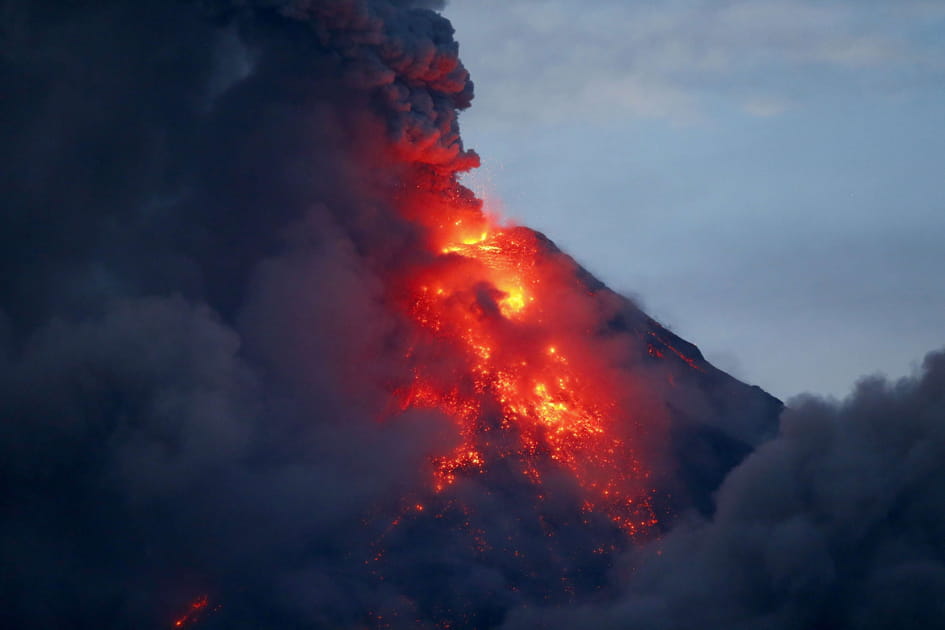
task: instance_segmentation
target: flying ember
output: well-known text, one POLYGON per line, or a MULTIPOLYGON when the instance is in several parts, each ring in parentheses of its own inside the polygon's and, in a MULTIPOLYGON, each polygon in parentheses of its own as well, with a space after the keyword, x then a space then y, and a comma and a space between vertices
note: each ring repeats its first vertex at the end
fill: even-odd
POLYGON ((205 594, 191 602, 186 612, 175 620, 173 624, 173 628, 182 628, 190 626, 197 623, 201 618, 202 614, 208 611, 209 598, 205 594))

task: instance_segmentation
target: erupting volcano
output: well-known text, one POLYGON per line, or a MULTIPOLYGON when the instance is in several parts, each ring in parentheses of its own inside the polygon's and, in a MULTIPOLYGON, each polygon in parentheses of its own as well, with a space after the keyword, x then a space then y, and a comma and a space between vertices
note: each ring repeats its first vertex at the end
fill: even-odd
POLYGON ((101 11, 23 3, 24 47, 47 46, 41 66, 17 69, 26 97, 11 99, 11 174, 49 145, 65 153, 42 169, 29 163, 11 198, 25 220, 10 227, 16 263, 4 277, 0 342, 0 367, 7 379, 0 402, 11 421, 2 461, 12 491, 3 551, 20 559, 11 583, 2 582, 9 627, 69 627, 97 627, 107 618, 117 627, 242 628, 285 627, 499 628, 515 611, 614 597, 618 553, 662 540, 681 512, 707 519, 724 476, 773 432, 782 403, 712 367, 697 350, 602 284, 541 233, 501 221, 460 180, 480 160, 460 139, 458 112, 471 104, 473 90, 450 25, 434 0, 105 2, 101 11), (67 81, 73 58, 96 81, 67 81), (51 208, 63 209, 58 221, 35 222, 51 208), (124 128, 99 113, 107 102, 124 128), (51 130, 48 143, 29 136, 36 129, 51 130), (61 45, 102 54, 63 54, 61 45), (42 594, 65 593, 51 605, 42 594), (59 108, 63 93, 77 103, 59 108))
MULTIPOLYGON (((945 469, 945 353, 928 355, 923 374, 894 384, 871 378, 844 402, 802 399, 791 407, 713 367, 697 349, 611 290, 539 232, 505 222, 462 183, 480 159, 460 139, 460 112, 472 104, 473 88, 441 0, 7 0, 0 3, 0 178, 4 185, 0 246, 0 628, 33 629, 573 630, 577 628, 936 628, 945 620, 945 469)), ((622 101, 667 68, 645 66, 667 52, 680 61, 678 33, 649 5, 636 8, 653 37, 606 3, 571 3, 587 37, 604 27, 660 54, 633 58, 576 46, 573 59, 595 64, 589 89, 562 83, 553 93, 622 101), (615 59, 646 81, 605 81, 615 59)), ((843 23, 802 3, 669 3, 686 25, 697 25, 695 51, 731 36, 771 57, 786 42, 805 42, 799 23, 842 35, 843 23), (764 18, 779 24, 768 36, 740 32, 764 18)), ((582 65, 548 76, 528 60, 557 57, 564 40, 522 37, 505 24, 496 58, 518 71, 563 82, 582 65)), ((564 4, 515 2, 515 12, 552 34, 569 27, 564 4)), ((834 60, 876 49, 871 39, 844 39, 816 50, 834 60)), ((632 235, 675 253, 679 217, 668 213, 664 230, 632 235)), ((614 164, 648 147, 614 141, 595 147, 594 158, 614 164)), ((534 90, 499 84, 524 112, 544 114, 534 90)), ((563 147, 585 120, 574 118, 551 141, 563 147)), ((935 16, 920 2, 923 40, 935 16)), ((504 142, 537 137, 510 126, 504 142)), ((709 155, 687 145, 687 165, 709 155)), ((725 242, 703 231, 713 255, 725 242)), ((784 262, 752 243, 765 263, 784 262)), ((694 76, 711 73, 695 54, 694 76)), ((706 286, 694 297, 723 299, 706 286)), ((703 137, 714 143, 729 122, 703 137)))

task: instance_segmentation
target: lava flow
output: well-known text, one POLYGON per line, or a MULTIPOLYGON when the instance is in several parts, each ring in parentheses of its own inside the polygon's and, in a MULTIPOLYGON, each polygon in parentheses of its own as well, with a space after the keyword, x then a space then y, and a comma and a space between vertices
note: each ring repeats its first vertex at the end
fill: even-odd
POLYGON ((182 628, 194 625, 206 614, 217 611, 221 606, 218 605, 212 609, 208 608, 209 604, 209 599, 207 595, 204 595, 191 602, 186 612, 175 620, 173 624, 173 628, 182 628))
POLYGON ((416 267, 398 289, 402 306, 423 332, 407 353, 414 378, 397 392, 401 408, 435 408, 454 419, 462 440, 457 449, 435 460, 434 487, 440 493, 463 475, 483 474, 500 459, 533 484, 540 485, 549 466, 568 471, 582 489, 584 510, 602 512, 633 536, 646 534, 656 523, 647 482, 649 473, 634 442, 640 419, 628 408, 626 372, 615 367, 614 349, 598 336, 600 304, 578 278, 576 265, 535 232, 525 228, 498 224, 467 203, 443 203, 416 216, 426 226, 434 259, 416 267))

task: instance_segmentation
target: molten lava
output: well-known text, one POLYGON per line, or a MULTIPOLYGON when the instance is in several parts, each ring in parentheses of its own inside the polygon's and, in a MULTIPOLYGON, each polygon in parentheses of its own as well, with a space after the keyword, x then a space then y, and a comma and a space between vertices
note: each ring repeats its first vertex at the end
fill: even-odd
POLYGON ((439 493, 454 484, 458 476, 481 474, 500 459, 533 484, 540 485, 549 465, 569 472, 583 491, 585 510, 603 512, 631 535, 645 534, 656 522, 647 485, 648 472, 633 436, 639 423, 625 397, 627 373, 617 367, 612 347, 599 337, 600 304, 578 278, 576 265, 530 229, 502 225, 463 204, 441 203, 435 208, 417 211, 413 218, 426 227, 433 259, 413 268, 397 289, 402 308, 422 331, 406 354, 413 373, 412 381, 397 392, 401 408, 438 408, 455 421, 462 441, 454 451, 435 459, 434 488, 439 493))
POLYGON ((182 628, 193 625, 198 622, 202 614, 207 610, 209 602, 208 596, 204 595, 191 602, 186 612, 175 620, 173 624, 173 628, 182 628))

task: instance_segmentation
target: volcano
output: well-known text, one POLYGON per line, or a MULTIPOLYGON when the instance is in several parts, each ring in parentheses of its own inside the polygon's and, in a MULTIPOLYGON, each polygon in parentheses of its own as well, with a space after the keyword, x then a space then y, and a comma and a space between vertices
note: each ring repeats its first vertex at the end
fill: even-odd
MULTIPOLYGON (((541 234, 526 228, 501 224, 478 213, 447 213, 440 202, 429 227, 431 258, 397 274, 394 295, 412 330, 403 355, 411 375, 394 393, 398 409, 384 420, 396 423, 398 412, 420 409, 437 410, 456 428, 458 445, 433 456, 429 488, 416 488, 400 501, 400 511, 372 544, 376 554, 367 562, 377 579, 395 583, 441 627, 489 627, 500 624, 511 600, 494 595, 486 606, 469 607, 467 594, 452 588, 457 558, 475 558, 511 584, 513 593, 531 601, 558 604, 601 595, 615 555, 636 543, 657 541, 683 513, 693 510, 711 518, 714 495, 725 476, 759 445, 775 435, 782 403, 758 388, 746 385, 708 363, 698 348, 660 325, 628 300, 611 291, 541 234), (450 550, 451 558, 415 559, 417 544, 450 550), (431 574, 443 587, 430 589, 431 574)), ((400 610, 371 611, 375 623, 394 628, 405 621, 400 610)))
MULTIPOLYGON (((757 387, 748 386, 711 365, 696 347, 660 325, 631 302, 610 290, 539 233, 522 227, 477 223, 471 233, 453 229, 463 224, 449 216, 446 240, 436 242, 438 262, 407 274, 409 282, 395 284, 404 312, 416 327, 403 357, 411 367, 410 380, 395 391, 399 411, 433 408, 456 426, 459 444, 433 457, 430 489, 417 489, 400 501, 400 511, 373 542, 372 573, 380 580, 395 583, 441 627, 492 627, 500 624, 508 607, 517 598, 554 605, 602 596, 614 556, 636 543, 658 541, 680 515, 693 510, 711 518, 714 495, 725 476, 752 451, 775 434, 782 403, 757 387), (512 585, 512 598, 489 589, 488 604, 469 607, 468 593, 456 588, 454 571, 473 557, 512 585), (450 557, 416 559, 417 544, 450 552, 450 557)), ((379 627, 398 627, 405 622, 401 611, 395 607, 370 613, 379 627)))

